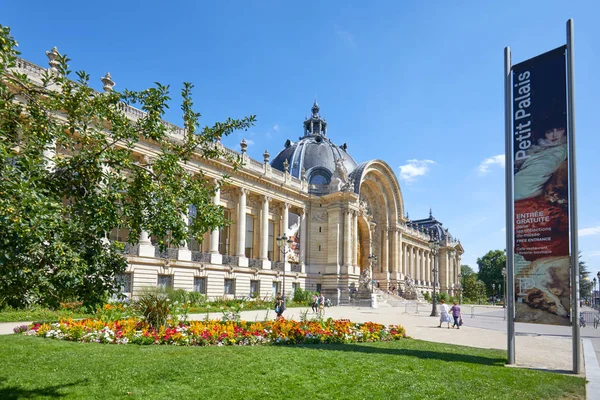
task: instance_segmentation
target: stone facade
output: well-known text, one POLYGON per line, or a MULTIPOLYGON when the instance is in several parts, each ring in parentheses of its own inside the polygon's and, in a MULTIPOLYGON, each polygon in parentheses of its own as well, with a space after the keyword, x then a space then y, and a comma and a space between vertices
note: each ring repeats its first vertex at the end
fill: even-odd
MULTIPOLYGON (((266 150, 261 162, 247 156, 245 140, 240 144, 241 154, 229 149, 224 151, 243 157, 244 166, 234 172, 224 160, 207 160, 197 156, 188 165, 191 171, 202 169, 207 177, 217 179, 226 174, 231 176, 229 184, 216 193, 213 203, 222 205, 232 223, 229 227, 206 234, 201 244, 191 241, 187 246, 160 253, 147 233, 143 232, 137 246, 127 246, 128 270, 122 278, 124 292, 134 295, 146 287, 167 286, 177 289, 201 291, 210 297, 234 296, 241 297, 254 293, 261 297, 270 297, 284 288, 288 295, 296 288, 321 291, 335 302, 344 302, 353 288, 358 288, 361 273, 365 271, 384 289, 393 286, 402 290, 409 276, 419 292, 430 292, 433 287, 433 258, 429 243, 434 232, 440 243, 439 262, 439 290, 453 294, 457 286, 462 246, 450 236, 447 230, 438 232, 441 225, 431 214, 429 219, 412 222, 406 217, 401 190, 393 169, 384 161, 372 160, 358 164, 347 154, 347 145, 335 146, 326 136, 327 123, 320 117, 318 104, 314 103, 311 117, 305 121, 304 137, 297 143, 287 141, 283 150, 270 162, 270 154, 266 150), (284 256, 277 246, 276 238, 284 233, 293 240, 289 253, 284 256)), ((39 82, 46 69, 20 59, 17 68, 39 82)), ((140 157, 151 155, 151 143, 141 143, 137 150, 140 157)), ((144 112, 124 104, 127 115, 133 119, 139 118, 144 112)), ((123 240, 128 234, 122 230, 113 230, 110 240, 123 240)), ((102 80, 105 90, 111 90, 115 84, 108 73, 102 80)), ((183 129, 166 123, 175 138, 182 137, 183 129)))

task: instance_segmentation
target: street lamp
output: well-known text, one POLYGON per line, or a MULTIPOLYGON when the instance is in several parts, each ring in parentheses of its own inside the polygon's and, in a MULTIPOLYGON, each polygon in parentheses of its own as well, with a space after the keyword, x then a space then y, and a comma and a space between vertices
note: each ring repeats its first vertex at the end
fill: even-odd
POLYGON ((596 280, 595 276, 593 281, 592 281, 594 285, 593 284, 592 295, 592 306, 593 308, 596 304, 596 280))
POLYGON ((431 250, 434 257, 434 265, 432 270, 433 276, 433 288, 432 311, 430 316, 434 317, 438 317, 437 308, 437 302, 436 293, 438 266, 438 257, 440 245, 438 238, 432 236, 429 242, 429 246, 431 250))
POLYGON ((283 259, 283 289, 282 291, 284 308, 286 303, 285 286, 285 264, 288 253, 292 251, 291 247, 293 240, 287 236, 285 232, 281 237, 277 237, 276 241, 277 245, 284 256, 283 259))
POLYGON ((495 292, 496 284, 494 283, 492 283, 492 304, 495 305, 495 304, 496 290, 495 292))
POLYGON ((372 293, 374 293, 374 272, 373 265, 376 264, 377 260, 377 256, 374 254, 372 253, 368 255, 368 257, 371 275, 372 293))
POLYGON ((459 305, 462 305, 462 288, 463 290, 462 281, 462 275, 460 272, 457 276, 459 280, 458 286, 459 296, 459 305))

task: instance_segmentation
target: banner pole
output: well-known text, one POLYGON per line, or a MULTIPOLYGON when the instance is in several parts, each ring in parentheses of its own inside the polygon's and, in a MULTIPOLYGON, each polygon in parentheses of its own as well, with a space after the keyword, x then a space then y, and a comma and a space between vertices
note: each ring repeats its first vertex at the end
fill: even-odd
POLYGON ((571 250, 571 274, 572 322, 573 356, 573 372, 579 375, 582 371, 580 352, 581 347, 580 342, 579 311, 579 282, 578 237, 577 202, 576 168, 575 131, 574 70, 574 26, 573 19, 568 19, 567 24, 567 99, 569 143, 569 184, 570 194, 571 250))
POLYGON ((515 364, 515 340, 514 317, 514 231, 513 204, 514 200, 513 187, 513 178, 512 145, 513 141, 512 128, 512 105, 511 52, 509 47, 505 47, 504 54, 505 120, 505 170, 506 192, 506 260, 507 282, 507 298, 508 302, 506 311, 508 316, 507 321, 507 364, 515 364))

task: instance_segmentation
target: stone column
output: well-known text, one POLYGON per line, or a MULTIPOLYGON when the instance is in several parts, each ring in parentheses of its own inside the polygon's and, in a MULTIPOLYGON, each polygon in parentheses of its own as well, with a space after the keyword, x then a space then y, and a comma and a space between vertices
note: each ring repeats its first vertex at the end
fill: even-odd
POLYGON ((421 250, 420 248, 416 248, 415 257, 415 270, 416 268, 415 275, 416 275, 415 282, 418 285, 422 279, 421 260, 421 250))
POLYGON ((414 253, 414 247, 413 245, 409 245, 410 247, 409 253, 410 255, 409 259, 410 269, 410 275, 413 280, 413 282, 416 278, 415 258, 414 253))
MULTIPOLYGON (((285 202, 282 206, 282 218, 281 235, 286 234, 287 237, 287 233, 289 226, 289 210, 290 204, 285 202)), ((288 263, 286 258, 284 257, 283 261, 284 263, 284 270, 287 271, 291 270, 289 263, 288 263)))
MULTIPOLYGON (((388 274, 389 272, 389 242, 388 229, 386 225, 384 225, 382 231, 382 253, 381 272, 388 274)), ((388 276, 390 275, 385 275, 388 276)))
POLYGON ((392 255, 391 260, 392 258, 392 271, 394 274, 394 280, 397 280, 398 266, 398 231, 396 227, 392 228, 392 255))
POLYGON ((343 232, 344 238, 343 237, 344 243, 344 248, 343 246, 344 253, 343 264, 346 269, 346 273, 350 273, 349 268, 352 264, 351 249, 351 222, 350 224, 351 218, 351 210, 347 209, 343 211, 344 215, 344 228, 343 232))
POLYGON ((264 261, 268 259, 268 238, 269 216, 269 203, 271 198, 265 195, 263 199, 261 218, 261 238, 260 259, 264 261))
MULTIPOLYGON (((352 245, 353 243, 352 254, 352 265, 357 266, 359 265, 358 254, 358 248, 359 244, 358 242, 359 238, 358 231, 358 213, 354 210, 352 220, 353 238, 352 245)), ((360 272, 360 268, 359 271, 357 272, 360 272)))
POLYGON ((246 212, 247 208, 246 203, 246 195, 248 194, 248 190, 240 187, 239 192, 238 215, 238 237, 237 256, 242 258, 243 256, 245 259, 245 244, 246 222, 246 212))
POLYGON ((306 256, 307 234, 306 211, 305 209, 302 209, 300 215, 300 255, 299 260, 302 274, 306 272, 305 260, 306 256))
MULTIPOLYGON (((218 254, 219 252, 219 237, 220 233, 218 227, 211 232, 210 239, 210 247, 209 252, 213 254, 218 254)), ((218 187, 213 198, 213 204, 217 205, 217 207, 220 203, 220 190, 218 187)), ((215 179, 215 183, 216 185, 216 181, 215 179)))

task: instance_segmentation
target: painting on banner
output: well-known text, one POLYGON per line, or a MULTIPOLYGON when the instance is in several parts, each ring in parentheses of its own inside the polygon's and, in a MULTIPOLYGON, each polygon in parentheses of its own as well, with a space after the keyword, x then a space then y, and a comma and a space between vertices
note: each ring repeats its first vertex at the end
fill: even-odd
POLYGON ((515 241, 515 321, 520 322, 565 325, 570 323, 570 286, 568 160, 566 69, 566 45, 513 66, 513 150, 515 241))

